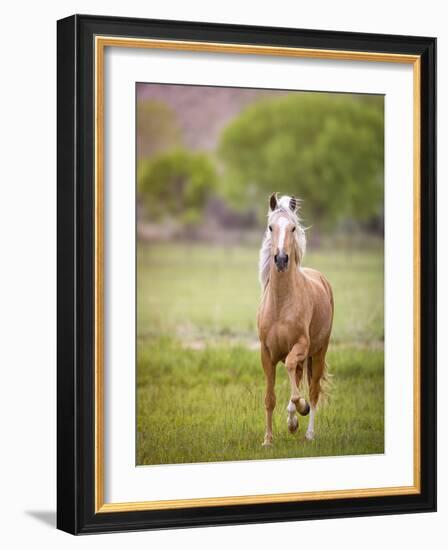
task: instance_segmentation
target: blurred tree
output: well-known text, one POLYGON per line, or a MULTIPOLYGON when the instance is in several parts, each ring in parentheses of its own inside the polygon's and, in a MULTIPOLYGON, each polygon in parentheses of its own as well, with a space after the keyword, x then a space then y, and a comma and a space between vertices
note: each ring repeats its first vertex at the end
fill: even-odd
POLYGON ((222 135, 218 153, 223 163, 223 193, 235 205, 246 207, 255 201, 260 204, 259 213, 264 216, 267 208, 267 198, 271 192, 277 191, 283 194, 293 194, 305 200, 306 219, 312 222, 318 221, 321 227, 347 218, 359 221, 366 221, 381 215, 383 206, 384 121, 382 97, 318 93, 297 93, 278 98, 260 101, 247 109, 225 129, 222 135))
POLYGON ((205 153, 192 153, 182 149, 177 149, 167 153, 163 153, 152 158, 139 163, 138 178, 138 190, 147 211, 151 218, 155 220, 172 217, 188 225, 194 225, 200 222, 203 209, 207 200, 215 186, 217 177, 214 165, 205 153))
POLYGON ((181 132, 177 122, 175 113, 168 105, 160 101, 152 100, 139 100, 137 104, 137 132, 138 156, 143 157, 150 156, 162 151, 170 147, 181 145, 181 132))

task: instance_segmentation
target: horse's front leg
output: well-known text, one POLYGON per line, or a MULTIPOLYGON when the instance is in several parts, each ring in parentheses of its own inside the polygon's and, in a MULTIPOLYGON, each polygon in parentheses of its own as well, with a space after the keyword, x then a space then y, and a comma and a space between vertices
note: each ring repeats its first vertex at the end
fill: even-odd
POLYGON ((272 429, 272 419, 273 411, 276 405, 275 384, 276 369, 271 359, 269 352, 263 343, 261 346, 261 359, 263 368, 265 375, 266 386, 265 399, 265 414, 266 428, 263 446, 267 447, 272 445, 273 436, 272 429))
POLYGON ((291 389, 291 395, 287 410, 288 414, 287 421, 288 430, 293 433, 298 429, 298 420, 296 414, 297 410, 302 415, 308 414, 309 410, 309 406, 305 399, 300 397, 298 388, 303 374, 303 368, 307 357, 308 349, 308 344, 305 339, 301 339, 298 343, 294 345, 292 349, 286 358, 285 364, 290 381, 291 389))

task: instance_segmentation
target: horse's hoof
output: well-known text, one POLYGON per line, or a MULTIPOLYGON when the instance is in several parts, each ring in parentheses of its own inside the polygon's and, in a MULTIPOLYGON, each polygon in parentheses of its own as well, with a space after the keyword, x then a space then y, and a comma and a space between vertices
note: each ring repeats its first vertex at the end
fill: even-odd
POLYGON ((262 443, 262 447, 267 448, 272 447, 273 445, 272 441, 266 440, 262 443))
POLYGON ((300 397, 299 404, 299 408, 298 408, 300 415, 305 416, 309 414, 310 410, 310 406, 308 402, 305 399, 301 398, 300 397))
POLYGON ((290 433, 294 433, 297 431, 298 427, 298 420, 296 416, 292 417, 289 417, 288 415, 287 422, 288 429, 290 433))
POLYGON ((312 431, 307 431, 305 435, 306 440, 310 441, 314 440, 314 432, 312 431))

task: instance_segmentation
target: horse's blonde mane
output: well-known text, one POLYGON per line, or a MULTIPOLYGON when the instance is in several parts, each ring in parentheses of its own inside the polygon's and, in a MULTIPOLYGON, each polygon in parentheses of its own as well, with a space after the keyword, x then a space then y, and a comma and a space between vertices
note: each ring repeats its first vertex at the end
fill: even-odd
MULTIPOLYGON (((301 225, 301 221, 298 215, 298 209, 293 211, 290 207, 290 203, 291 197, 284 195, 277 202, 277 206, 274 211, 270 210, 268 214, 268 225, 276 219, 280 215, 287 218, 290 222, 295 224, 296 230, 294 233, 294 240, 298 262, 297 267, 299 270, 306 250, 306 241, 305 228, 301 225)), ((271 233, 267 226, 264 236, 259 255, 259 278, 262 289, 265 289, 269 281, 269 275, 271 264, 271 233)))

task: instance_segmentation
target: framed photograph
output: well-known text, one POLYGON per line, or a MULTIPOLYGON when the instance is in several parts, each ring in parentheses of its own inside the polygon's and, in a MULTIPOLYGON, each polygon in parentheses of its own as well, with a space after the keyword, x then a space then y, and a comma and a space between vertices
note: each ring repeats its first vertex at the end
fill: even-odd
POLYGON ((436 399, 435 38, 74 15, 58 22, 58 527, 72 534, 432 511, 436 509, 436 399))

